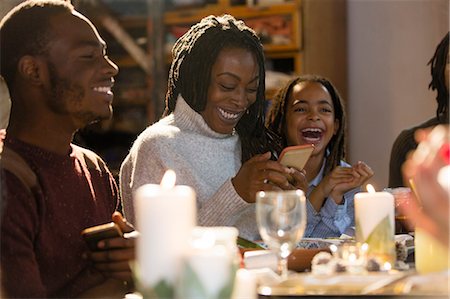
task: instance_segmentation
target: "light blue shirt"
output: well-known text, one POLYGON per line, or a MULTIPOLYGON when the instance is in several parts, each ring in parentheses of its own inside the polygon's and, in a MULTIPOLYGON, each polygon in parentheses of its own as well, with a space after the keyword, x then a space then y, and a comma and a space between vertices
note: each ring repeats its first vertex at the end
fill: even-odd
MULTIPOLYGON (((339 205, 330 197, 326 198, 324 203, 319 212, 316 211, 308 199, 307 201, 307 225, 304 237, 313 238, 339 237, 343 233, 350 235, 354 235, 354 195, 362 190, 358 187, 347 192, 344 195, 343 203, 339 205)), ((325 159, 321 168, 321 169, 316 177, 309 183, 307 197, 308 197, 314 189, 322 181, 325 164, 325 159)), ((352 167, 347 162, 341 161, 339 166, 352 167)))

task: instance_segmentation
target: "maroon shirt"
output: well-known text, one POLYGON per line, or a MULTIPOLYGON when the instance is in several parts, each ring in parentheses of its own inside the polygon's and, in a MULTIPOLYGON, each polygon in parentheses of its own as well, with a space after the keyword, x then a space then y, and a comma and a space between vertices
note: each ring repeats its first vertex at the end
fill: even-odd
POLYGON ((82 254, 87 251, 87 246, 79 233, 85 228, 111 221, 111 216, 118 204, 118 190, 113 177, 102 160, 92 152, 72 144, 67 155, 58 155, 7 136, 5 145, 12 149, 24 159, 36 175, 39 182, 39 192, 31 194, 17 177, 7 171, 2 172, 3 211, 1 229, 1 259, 3 287, 6 294, 11 297, 35 298, 40 297, 73 297, 104 281, 104 277, 94 269, 88 260, 83 259, 82 254))

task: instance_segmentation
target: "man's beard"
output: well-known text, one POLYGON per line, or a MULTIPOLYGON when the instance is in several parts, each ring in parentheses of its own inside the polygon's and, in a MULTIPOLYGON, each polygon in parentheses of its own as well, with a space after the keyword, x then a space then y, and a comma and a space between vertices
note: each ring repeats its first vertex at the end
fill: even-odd
POLYGON ((50 94, 48 101, 51 110, 56 113, 69 115, 83 123, 84 126, 103 120, 109 119, 111 117, 103 117, 92 112, 93 111, 79 110, 74 112, 68 111, 68 106, 76 107, 82 105, 82 102, 85 95, 85 91, 82 86, 74 82, 70 82, 68 79, 64 79, 58 76, 55 66, 49 62, 49 74, 51 87, 50 94))

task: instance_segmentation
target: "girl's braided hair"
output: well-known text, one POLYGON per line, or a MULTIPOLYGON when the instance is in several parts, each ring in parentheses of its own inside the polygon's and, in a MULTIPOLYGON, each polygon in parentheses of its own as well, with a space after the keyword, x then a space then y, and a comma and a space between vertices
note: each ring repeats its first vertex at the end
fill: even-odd
POLYGON ((283 147, 287 146, 286 131, 286 116, 288 100, 294 86, 302 82, 315 82, 319 83, 326 88, 330 95, 334 106, 334 117, 339 123, 339 127, 337 132, 330 141, 327 146, 328 154, 324 171, 324 175, 328 174, 332 169, 340 164, 340 161, 345 159, 345 143, 346 121, 345 108, 342 100, 337 90, 331 82, 327 78, 316 75, 304 75, 292 79, 282 88, 278 91, 273 100, 273 102, 267 118, 267 127, 276 133, 281 136, 281 142, 283 147))

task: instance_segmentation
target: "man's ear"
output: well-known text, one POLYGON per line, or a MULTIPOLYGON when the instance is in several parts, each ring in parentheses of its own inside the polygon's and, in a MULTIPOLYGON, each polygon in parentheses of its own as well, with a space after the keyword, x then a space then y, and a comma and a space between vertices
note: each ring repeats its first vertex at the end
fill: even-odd
POLYGON ((26 55, 22 57, 21 57, 18 63, 18 70, 20 77, 21 77, 28 81, 32 84, 37 85, 41 85, 42 83, 42 64, 34 57, 30 55, 26 55))

